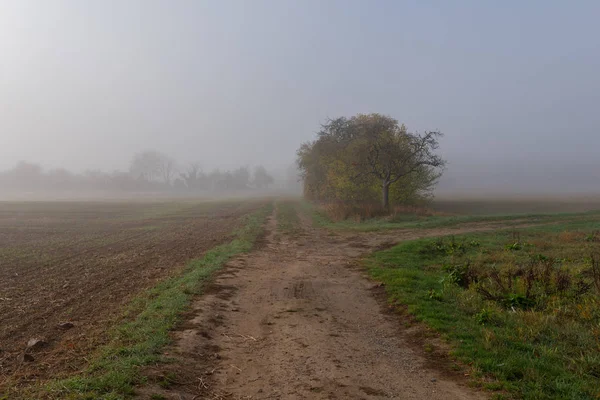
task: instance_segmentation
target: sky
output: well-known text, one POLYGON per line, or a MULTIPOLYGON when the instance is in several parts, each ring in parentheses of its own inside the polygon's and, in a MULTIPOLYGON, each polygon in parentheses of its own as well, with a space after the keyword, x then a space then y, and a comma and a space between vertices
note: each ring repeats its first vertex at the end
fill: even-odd
POLYGON ((20 160, 36 161, 49 168, 65 167, 74 171, 127 169, 134 153, 151 148, 171 155, 182 163, 197 161, 206 169, 262 164, 275 170, 292 164, 299 144, 312 138, 326 118, 376 112, 393 116, 413 131, 440 130, 445 134, 440 150, 449 163, 442 187, 468 191, 489 188, 580 190, 600 184, 600 23, 600 1, 485 1, 247 0, 179 1, 127 0, 0 0, 0 169, 8 168, 20 160))

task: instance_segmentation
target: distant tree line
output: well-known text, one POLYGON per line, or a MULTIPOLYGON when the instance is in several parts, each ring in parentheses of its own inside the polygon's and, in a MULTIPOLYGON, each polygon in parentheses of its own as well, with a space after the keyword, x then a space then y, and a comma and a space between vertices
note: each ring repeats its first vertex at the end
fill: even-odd
POLYGON ((199 163, 191 163, 187 165, 178 165, 171 157, 156 151, 143 151, 134 156, 127 171, 106 172, 95 170, 82 173, 73 173, 63 168, 44 170, 40 165, 28 162, 20 162, 13 168, 0 172, 0 187, 3 192, 24 192, 33 191, 38 192, 85 191, 132 192, 172 192, 184 194, 225 193, 263 191, 273 187, 275 178, 261 165, 252 168, 245 166, 230 170, 221 170, 217 169, 207 172, 202 170, 199 163))
POLYGON ((297 161, 304 183, 304 194, 307 199, 319 201, 369 202, 379 201, 386 209, 391 203, 400 204, 412 204, 421 203, 429 199, 445 164, 444 160, 435 153, 439 146, 438 139, 443 135, 437 131, 432 131, 421 134, 409 133, 404 125, 400 125, 396 119, 379 114, 361 114, 348 118, 343 117, 330 120, 323 125, 316 140, 303 144, 297 152, 297 161))
POLYGON ((154 151, 145 151, 135 155, 131 163, 129 173, 132 178, 139 181, 170 186, 177 190, 197 192, 216 191, 241 191, 251 189, 266 189, 274 183, 274 179, 263 166, 257 166, 252 170, 246 166, 231 170, 222 171, 217 169, 207 173, 202 170, 199 163, 191 163, 185 166, 178 167, 173 159, 161 153, 154 151))

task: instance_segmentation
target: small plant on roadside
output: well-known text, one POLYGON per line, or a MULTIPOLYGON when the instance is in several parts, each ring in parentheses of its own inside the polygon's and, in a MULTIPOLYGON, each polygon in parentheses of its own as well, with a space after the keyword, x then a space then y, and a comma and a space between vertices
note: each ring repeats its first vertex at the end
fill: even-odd
POLYGON ((446 251, 445 244, 443 238, 440 238, 432 242, 429 242, 420 248, 419 253, 423 255, 436 256, 445 255, 446 251))
POLYGON ((444 265, 443 270, 448 273, 442 279, 442 283, 447 282, 458 285, 463 288, 466 288, 473 283, 478 281, 478 277, 477 273, 468 261, 462 264, 458 264, 444 265))
POLYGON ((542 254, 537 254, 533 256, 532 255, 532 260, 538 261, 542 261, 541 262, 549 260, 550 259, 546 256, 542 254))
POLYGON ((523 247, 523 245, 519 242, 513 242, 515 243, 510 243, 505 245, 505 249, 511 251, 518 251, 522 249, 523 247))
POLYGON ((509 251, 519 251, 524 249, 528 247, 532 247, 532 245, 528 243, 522 242, 521 239, 520 232, 513 232, 512 235, 511 241, 507 244, 505 245, 505 249, 509 251))
POLYGON ((165 389, 168 389, 174 385, 177 381, 177 377, 174 373, 170 372, 160 378, 157 383, 161 387, 165 389))
POLYGON ((596 290, 600 293, 600 256, 592 254, 590 257, 590 263, 591 265, 589 270, 589 274, 591 278, 596 290))
POLYGON ((440 292, 434 289, 430 289, 428 293, 428 298, 432 300, 440 301, 442 300, 442 296, 440 292))
POLYGON ((505 308, 515 310, 513 309, 517 309, 526 310, 532 308, 535 304, 533 299, 523 294, 517 293, 508 293, 501 299, 501 303, 505 308))
POLYGON ((446 247, 446 253, 449 255, 456 255, 460 256, 464 255, 467 251, 468 247, 464 242, 458 242, 456 241, 454 236, 451 237, 451 241, 446 247))
POLYGON ((584 240, 588 242, 596 242, 600 241, 600 232, 599 230, 595 230, 590 233, 591 234, 586 235, 584 240))
POLYGON ((496 318, 494 311, 488 308, 483 308, 480 312, 476 313, 474 317, 476 321, 479 325, 487 325, 491 324, 495 322, 496 318))
POLYGON ((433 257, 443 255, 461 257, 465 255, 469 250, 480 246, 479 242, 475 241, 465 242, 467 241, 457 241, 453 235, 449 241, 439 238, 434 241, 428 243, 420 249, 420 253, 424 255, 428 255, 433 257))

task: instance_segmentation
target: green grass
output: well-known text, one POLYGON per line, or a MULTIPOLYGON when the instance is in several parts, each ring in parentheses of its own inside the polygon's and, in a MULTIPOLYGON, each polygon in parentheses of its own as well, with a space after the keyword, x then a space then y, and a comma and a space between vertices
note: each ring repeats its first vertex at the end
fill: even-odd
POLYGON ((549 224, 575 220, 584 222, 595 221, 600 221, 600 211, 594 211, 575 213, 522 214, 498 215, 442 215, 422 216, 414 214, 399 214, 393 217, 375 218, 359 221, 349 220, 333 221, 322 211, 317 207, 304 200, 301 204, 304 211, 311 215, 314 223, 318 226, 333 230, 360 231, 366 232, 371 231, 402 229, 430 229, 456 227, 460 225, 472 223, 539 224, 549 224))
MULTIPOLYGON (((343 229, 339 224, 332 221, 324 212, 320 211, 316 205, 306 200, 303 200, 298 203, 299 209, 303 213, 311 218, 313 225, 324 228, 332 230, 343 229)), ((359 224, 349 221, 342 221, 347 222, 349 226, 356 225, 359 224)))
POLYGON ((122 399, 135 395, 135 385, 143 383, 144 379, 140 372, 143 366, 166 361, 160 350, 170 342, 169 332, 179 323, 181 313, 187 309, 193 296, 201 293, 206 282, 232 257, 252 249, 256 239, 261 232, 263 223, 266 217, 272 210, 272 205, 268 205, 256 212, 247 216, 242 227, 235 234, 235 238, 230 242, 216 247, 209 251, 201 258, 190 261, 182 275, 167 280, 137 297, 128 308, 123 322, 111 331, 111 341, 91 361, 87 370, 80 375, 61 380, 54 381, 40 389, 50 398, 81 399, 122 399))
POLYGON ((439 198, 434 199, 431 205, 435 210, 448 213, 490 215, 494 214, 503 215, 513 214, 583 212, 596 209, 600 209, 600 198, 597 196, 591 196, 571 195, 571 196, 560 198, 550 196, 524 197, 493 197, 476 199, 466 197, 461 199, 439 198))
MULTIPOLYGON (((476 288, 490 283, 486 280, 461 287, 448 265, 479 267, 483 278, 490 267, 503 271, 527 264, 540 255, 558 260, 556 268, 567 272, 573 281, 588 279, 589 254, 600 250, 600 242, 597 236, 591 236, 592 231, 600 228, 598 219, 580 219, 559 224, 520 230, 518 235, 507 231, 467 235, 445 240, 429 239, 406 242, 387 250, 375 253, 364 261, 372 277, 384 283, 391 303, 405 307, 418 320, 439 332, 453 346, 452 356, 471 366, 475 383, 495 392, 497 398, 549 399, 591 399, 600 397, 600 294, 597 289, 576 298, 571 292, 538 295, 533 306, 523 309, 485 299, 476 288), (512 246, 519 239, 520 246, 512 246)), ((523 278, 517 278, 514 290, 523 292, 523 278)))
POLYGON ((297 232, 300 228, 300 221, 298 216, 296 207, 298 202, 290 200, 284 200, 276 203, 277 216, 278 228, 280 232, 288 233, 288 234, 297 232))

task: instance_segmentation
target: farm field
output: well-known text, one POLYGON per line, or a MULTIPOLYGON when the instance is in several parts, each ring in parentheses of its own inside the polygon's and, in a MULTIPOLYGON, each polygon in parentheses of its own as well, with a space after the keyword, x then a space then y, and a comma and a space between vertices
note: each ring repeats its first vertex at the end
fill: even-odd
POLYGON ((0 89, 2 154, 0 161, 0 400, 600 400, 600 193, 599 126, 600 2, 489 3, 377 1, 122 1, 84 1, 0 0, 0 43, 4 81, 0 89))
POLYGON ((229 239, 244 216, 260 207, 261 201, 240 201, 207 202, 179 201, 158 203, 148 202, 50 202, 0 203, 0 394, 3 382, 24 383, 79 370, 85 364, 88 353, 106 340, 106 331, 122 311, 122 307, 138 293, 181 271, 188 261, 229 239), (30 339, 42 339, 44 347, 32 354, 33 363, 22 359, 30 339))
POLYGON ((598 368, 598 307, 600 284, 600 233, 600 212, 532 213, 529 204, 515 214, 400 213, 384 218, 333 220, 327 209, 294 199, 209 202, 183 201, 126 203, 112 202, 0 203, 0 393, 7 399, 200 399, 274 398, 379 399, 403 396, 415 399, 530 399, 593 398, 598 368), (31 338, 43 341, 28 349, 31 338))

